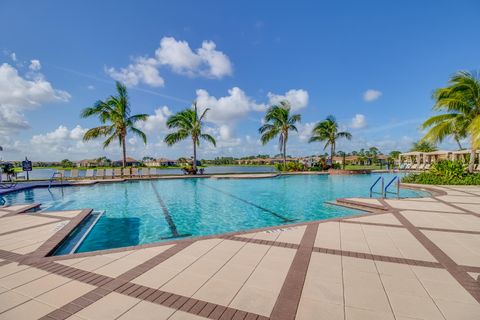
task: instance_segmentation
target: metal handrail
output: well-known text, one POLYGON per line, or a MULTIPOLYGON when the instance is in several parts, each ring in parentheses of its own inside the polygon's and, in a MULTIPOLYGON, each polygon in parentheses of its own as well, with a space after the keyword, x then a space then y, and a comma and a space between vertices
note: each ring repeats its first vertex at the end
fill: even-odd
POLYGON ((52 176, 49 181, 48 190, 50 190, 52 183, 55 179, 57 175, 59 175, 61 179, 61 183, 63 184, 63 174, 60 172, 54 172, 52 175, 52 176))
POLYGON ((381 180, 382 181, 382 185, 381 189, 383 192, 384 182, 384 178, 382 177, 378 177, 378 179, 374 182, 370 188, 370 198, 372 198, 373 193, 380 194, 384 195, 383 194, 383 193, 378 192, 374 192, 373 189, 377 183, 381 180))
POLYGON ((395 176, 386 186, 384 189, 384 198, 386 198, 388 193, 393 194, 397 194, 397 198, 401 197, 400 196, 400 178, 399 180, 398 176, 395 176), (388 189, 390 186, 396 179, 397 181, 397 192, 389 192, 388 189))

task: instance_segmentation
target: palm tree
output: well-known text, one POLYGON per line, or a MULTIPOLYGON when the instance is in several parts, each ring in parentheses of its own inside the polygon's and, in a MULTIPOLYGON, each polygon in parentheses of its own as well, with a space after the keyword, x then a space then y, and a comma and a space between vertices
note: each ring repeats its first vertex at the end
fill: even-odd
POLYGON ((101 123, 106 125, 101 126, 90 129, 84 134, 83 141, 88 141, 103 136, 108 138, 103 143, 104 148, 108 147, 116 139, 122 148, 122 165, 125 169, 126 163, 126 138, 128 131, 140 137, 146 145, 147 139, 145 133, 134 126, 137 122, 147 120, 148 116, 147 114, 130 115, 131 112, 129 100, 125 85, 117 81, 116 83, 117 95, 108 97, 105 101, 99 100, 95 102, 94 106, 85 108, 81 113, 81 117, 86 118, 92 116, 98 116, 101 123))
POLYGON ((200 116, 198 116, 197 105, 195 101, 193 104, 193 109, 189 108, 179 112, 176 114, 169 117, 166 123, 169 129, 177 129, 177 131, 166 135, 164 141, 170 146, 189 137, 191 137, 193 145, 193 162, 192 169, 195 174, 197 169, 196 163, 197 161, 197 156, 196 152, 197 148, 200 144, 200 139, 207 141, 216 146, 216 141, 211 135, 202 133, 203 120, 210 109, 206 108, 200 116))
POLYGON ((477 73, 472 73, 465 71, 459 71, 450 78, 448 86, 437 89, 434 93, 433 97, 436 101, 433 109, 437 111, 445 111, 446 113, 432 117, 422 125, 424 128, 431 127, 424 138, 433 141, 442 141, 444 137, 449 136, 459 139, 468 136, 470 137, 471 151, 470 155, 469 172, 473 172, 476 151, 480 146, 480 75, 477 73))
POLYGON ((435 144, 432 143, 426 140, 421 140, 413 143, 411 148, 410 151, 423 152, 431 152, 436 151, 438 150, 435 144))
POLYGON ((338 132, 338 124, 334 116, 330 115, 323 121, 319 122, 315 125, 312 131, 312 135, 309 140, 309 143, 314 142, 325 142, 324 151, 330 145, 330 160, 333 165, 333 157, 335 153, 336 143, 338 139, 343 138, 350 140, 352 137, 351 133, 344 131, 338 132))
POLYGON ((295 124, 301 121, 301 115, 299 114, 290 115, 291 106, 288 101, 284 100, 279 103, 279 105, 272 105, 267 111, 264 118, 265 124, 259 128, 259 132, 261 134, 261 143, 264 145, 279 135, 279 149, 283 156, 283 165, 286 166, 286 146, 287 144, 289 131, 299 132, 295 124))

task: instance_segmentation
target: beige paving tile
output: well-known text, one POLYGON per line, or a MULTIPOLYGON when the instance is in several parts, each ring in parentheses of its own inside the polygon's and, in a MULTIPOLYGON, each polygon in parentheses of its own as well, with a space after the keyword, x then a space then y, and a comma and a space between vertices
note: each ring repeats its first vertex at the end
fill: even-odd
POLYGON ((28 266, 26 265, 20 265, 17 263, 10 263, 0 267, 0 278, 1 278, 5 277, 14 273, 16 273, 28 268, 28 266))
POLYGON ((173 245, 163 246, 151 248, 136 250, 133 252, 114 261, 95 270, 95 273, 102 274, 114 278, 137 266, 159 254, 172 247, 173 245))
POLYGON ((185 271, 168 282, 160 288, 161 290, 185 296, 190 297, 201 287, 207 282, 210 277, 211 276, 189 272, 185 271))
POLYGON ((430 320, 431 319, 444 319, 441 313, 431 298, 422 298, 418 296, 396 294, 392 293, 388 294, 395 315, 420 319, 430 320))
POLYGON ((452 281, 450 283, 427 280, 423 280, 422 283, 430 295, 435 301, 441 299, 454 302, 477 304, 477 301, 457 282, 452 278, 452 281))
POLYGON ((425 211, 448 212, 454 212, 461 213, 462 211, 446 204, 439 202, 434 202, 416 201, 411 199, 410 201, 398 200, 394 200, 388 199, 390 200, 385 200, 388 204, 395 208, 405 210, 420 210, 425 211))
POLYGON ((480 219, 472 215, 454 214, 429 212, 423 211, 404 211, 400 213, 407 218, 411 223, 418 227, 425 227, 446 229, 459 230, 476 231, 480 231, 480 219))
POLYGON ((41 302, 58 308, 70 302, 83 295, 96 288, 95 286, 94 286, 76 281, 72 281, 63 285, 41 295, 35 298, 37 300, 41 302))
POLYGON ((233 308, 266 316, 269 316, 272 310, 278 296, 278 292, 274 292, 249 285, 245 285, 239 292, 232 302, 229 306, 233 308))
POLYGON ((319 223, 318 227, 314 246, 319 247, 333 249, 337 249, 337 250, 341 249, 340 232, 340 227, 338 222, 327 222, 323 223, 319 223))
POLYGON ((464 196, 460 195, 446 195, 442 196, 437 196, 437 198, 448 202, 455 203, 459 203, 480 204, 480 197, 474 197, 467 195, 464 196))
POLYGON ((389 213, 384 213, 386 214, 379 214, 370 216, 354 218, 347 219, 350 221, 355 221, 371 223, 378 223, 396 225, 401 225, 401 224, 396 217, 389 213))
POLYGON ((411 266, 411 269, 420 280, 421 281, 433 281, 451 283, 453 279, 449 272, 444 269, 415 266, 411 266))
POLYGON ((383 290, 382 283, 378 274, 374 273, 365 272, 348 270, 343 270, 344 280, 344 284, 345 288, 354 288, 352 289, 361 288, 366 288, 370 289, 383 290))
POLYGON ((419 280, 414 278, 405 278, 397 275, 393 276, 389 275, 382 275, 381 278, 387 294, 391 293, 405 295, 416 296, 424 298, 428 298, 429 295, 419 280))
POLYGON ((392 312, 385 313, 383 312, 378 312, 350 307, 347 306, 345 309, 345 319, 348 320, 395 320, 395 318, 392 312))
POLYGON ((193 298, 225 306, 229 304, 241 288, 243 283, 236 281, 232 281, 217 279, 213 278, 203 285, 193 296, 193 298))
POLYGON ((29 268, 19 272, 9 275, 0 279, 0 286, 10 289, 15 288, 24 284, 28 283, 44 276, 48 275, 48 272, 41 270, 33 268, 29 268))
POLYGON ((140 319, 151 320, 164 320, 168 319, 175 311, 175 309, 168 308, 157 304, 146 301, 142 301, 136 305, 121 316, 116 319, 123 320, 136 320, 140 319))
POLYGON ((48 274, 50 275, 45 276, 33 281, 13 289, 14 291, 29 297, 33 298, 44 293, 60 286, 72 280, 68 278, 64 277, 53 274, 48 274))
POLYGON ((345 305, 348 306, 357 308, 370 310, 387 313, 391 310, 387 297, 383 289, 372 289, 369 287, 345 286, 345 305))
POLYGON ((331 282, 342 283, 343 281, 342 266, 342 257, 340 256, 313 252, 311 256, 308 272, 309 275, 311 269, 313 275, 314 273, 317 277, 321 277, 323 281, 327 281, 331 282))
POLYGON ((469 204, 459 203, 455 203, 455 205, 462 208, 470 211, 476 213, 480 213, 480 209, 478 204, 469 204))
POLYGON ((281 231, 278 238, 277 239, 278 242, 282 242, 295 244, 299 244, 301 241, 305 231, 306 227, 307 226, 298 226, 296 227, 288 228, 281 231))
POLYGON ((45 214, 47 214, 50 216, 63 217, 72 218, 76 217, 80 212, 81 214, 81 210, 72 210, 68 211, 53 211, 45 212, 45 214))
POLYGON ((1 294, 0 295, 0 313, 12 308, 25 302, 29 300, 29 298, 28 297, 12 291, 8 291, 1 294))
POLYGON ((480 266, 480 235, 470 234, 463 234, 447 232, 429 231, 423 230, 422 232, 442 250, 453 259, 456 263, 461 265, 480 266))
POLYGON ((302 298, 306 298, 312 300, 318 300, 331 303, 339 304, 343 305, 344 299, 343 286, 341 282, 328 281, 328 275, 320 272, 320 273, 313 269, 309 269, 307 274, 302 292, 302 298))
POLYGON ((118 317, 134 306, 136 304, 141 300, 134 298, 113 292, 103 298, 99 300, 82 310, 77 313, 76 315, 82 318, 99 320, 106 319, 114 319, 118 317))
POLYGON ((299 304, 295 320, 344 320, 344 308, 342 305, 326 302, 328 301, 322 301, 314 300, 306 298, 302 298, 299 304))
POLYGON ((473 304, 467 304, 454 301, 449 301, 440 299, 435 301, 438 307, 445 316, 446 320, 468 320, 477 319, 480 314, 480 304, 477 303, 473 304))
POLYGON ((4 313, 0 314, 0 319, 20 319, 25 320, 34 319, 38 319, 46 315, 56 309, 53 307, 48 305, 34 300, 31 300, 14 308, 4 313))

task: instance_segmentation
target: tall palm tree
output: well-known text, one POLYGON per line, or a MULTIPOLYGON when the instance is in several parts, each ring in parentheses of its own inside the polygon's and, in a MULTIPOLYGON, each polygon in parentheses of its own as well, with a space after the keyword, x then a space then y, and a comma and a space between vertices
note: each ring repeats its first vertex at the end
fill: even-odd
POLYGON ((204 140, 211 143, 216 147, 216 141, 211 135, 202 133, 203 120, 210 109, 207 107, 199 117, 196 102, 193 103, 193 108, 189 108, 179 112, 176 114, 169 117, 166 123, 169 129, 178 129, 175 132, 167 134, 164 141, 170 146, 189 137, 192 139, 193 147, 193 163, 192 168, 194 173, 196 173, 197 167, 196 165, 197 161, 197 148, 200 144, 200 139, 204 140))
POLYGON ((421 141, 413 142, 410 151, 423 152, 430 152, 437 151, 438 149, 435 144, 432 143, 426 140, 419 140, 421 141))
POLYGON ((333 165, 333 157, 335 153, 336 144, 338 139, 343 138, 350 140, 352 137, 351 133, 344 131, 338 132, 338 124, 334 116, 330 115, 323 121, 319 122, 315 125, 312 131, 312 135, 309 140, 309 143, 314 142, 325 142, 324 151, 330 145, 330 156, 331 162, 333 165))
POLYGON ((295 124, 301 121, 301 114, 290 115, 291 106, 288 101, 284 100, 279 103, 279 105, 272 105, 267 111, 264 117, 265 122, 266 123, 259 128, 259 132, 261 134, 261 143, 264 145, 279 135, 279 149, 283 156, 283 165, 286 166, 286 147, 288 140, 289 131, 299 132, 295 124))
POLYGON ((126 138, 128 131, 140 137, 146 145, 147 139, 145 133, 134 126, 137 122, 147 120, 148 114, 143 114, 131 115, 130 103, 125 85, 117 81, 116 83, 117 95, 112 95, 103 101, 99 100, 91 107, 86 107, 80 115, 84 118, 97 115, 101 123, 105 125, 89 129, 84 135, 83 140, 88 141, 102 136, 107 138, 103 143, 104 148, 108 147, 116 139, 122 148, 122 164, 125 169, 126 163, 126 138))
POLYGON ((434 93, 433 97, 436 101, 433 109, 437 111, 445 111, 446 113, 432 117, 423 124, 424 128, 431 127, 424 138, 433 141, 440 141, 446 136, 453 136, 459 138, 469 135, 471 148, 469 168, 469 172, 473 172, 476 151, 480 146, 480 77, 479 73, 472 73, 465 71, 459 71, 450 78, 448 86, 437 89, 434 93))

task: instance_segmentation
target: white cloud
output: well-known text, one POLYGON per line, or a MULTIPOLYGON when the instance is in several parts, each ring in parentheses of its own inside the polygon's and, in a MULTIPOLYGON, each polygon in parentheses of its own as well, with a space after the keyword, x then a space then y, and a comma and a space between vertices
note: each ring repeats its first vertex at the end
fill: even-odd
POLYGON ((268 95, 269 100, 269 104, 277 104, 281 101, 285 100, 289 101, 291 105, 292 111, 296 111, 307 106, 309 99, 309 95, 307 91, 302 89, 292 89, 288 91, 283 95, 279 95, 269 92, 268 95))
POLYGON ((14 62, 18 61, 17 60, 16 53, 14 52, 13 51, 10 55, 11 60, 14 62))
POLYGON ((314 122, 308 122, 310 123, 301 124, 297 125, 298 131, 298 136, 299 140, 303 142, 308 140, 311 136, 312 135, 312 131, 316 123, 314 122))
POLYGON ((157 68, 157 61, 152 58, 137 57, 134 62, 126 67, 119 70, 112 67, 110 68, 105 68, 105 72, 111 77, 115 80, 119 81, 123 83, 127 86, 135 86, 142 82, 148 85, 155 87, 160 87, 164 85, 164 79, 161 77, 157 68))
POLYGON ((360 114, 356 114, 352 119, 350 124, 351 128, 355 129, 359 129, 364 128, 367 126, 366 118, 364 115, 360 114))
POLYGON ((31 139, 32 144, 37 145, 47 145, 49 146, 62 144, 66 142, 77 141, 82 140, 83 136, 88 129, 83 128, 78 125, 70 131, 65 125, 60 125, 58 128, 51 132, 44 134, 34 135, 31 139))
POLYGON ((382 92, 377 90, 371 89, 369 89, 364 92, 363 97, 364 101, 369 102, 371 102, 377 100, 382 94, 382 92))
POLYGON ((228 124, 233 125, 234 122, 244 117, 251 111, 260 111, 265 109, 265 105, 256 103, 255 101, 246 95, 244 91, 237 87, 234 87, 228 91, 228 95, 223 97, 217 98, 210 95, 205 89, 199 89, 196 91, 197 97, 196 96, 197 105, 201 113, 206 107, 211 109, 206 116, 206 120, 214 123, 218 125, 228 124))
POLYGON ((24 117, 25 111, 34 109, 45 103, 54 102, 65 102, 70 99, 70 95, 65 91, 54 89, 50 82, 46 81, 40 73, 33 79, 27 79, 18 74, 18 70, 7 63, 5 63, 0 66, 0 131, 5 131, 13 129, 29 128, 29 126, 24 117))
POLYGON ((89 85, 88 84, 87 89, 92 90, 96 89, 95 88, 95 86, 91 85, 89 85))
POLYGON ((148 132, 153 133, 158 133, 167 131, 166 122, 169 116, 173 114, 171 110, 166 106, 158 108, 154 111, 154 114, 149 116, 147 120, 139 123, 140 128, 148 132))
POLYGON ((132 63, 126 67, 118 70, 112 67, 105 69, 106 73, 114 79, 122 82, 129 86, 134 86, 143 83, 155 87, 159 87, 164 85, 164 80, 159 73, 159 69, 163 66, 170 67, 172 71, 176 73, 193 77, 200 76, 220 79, 233 73, 233 67, 227 55, 220 51, 216 50, 216 44, 211 41, 203 41, 201 47, 193 51, 187 41, 178 41, 172 37, 165 37, 161 39, 159 48, 156 49, 154 57, 136 57, 132 63))
POLYGON ((172 37, 165 37, 161 39, 160 46, 155 52, 155 56, 160 64, 169 66, 174 72, 190 76, 202 76, 212 78, 221 78, 232 74, 233 68, 229 58, 223 52, 216 50, 216 44, 212 41, 202 41, 202 47, 193 52, 187 41, 178 41, 172 37))
POLYGON ((30 61, 29 69, 33 71, 39 71, 41 68, 41 64, 39 60, 35 59, 34 59, 30 61))

